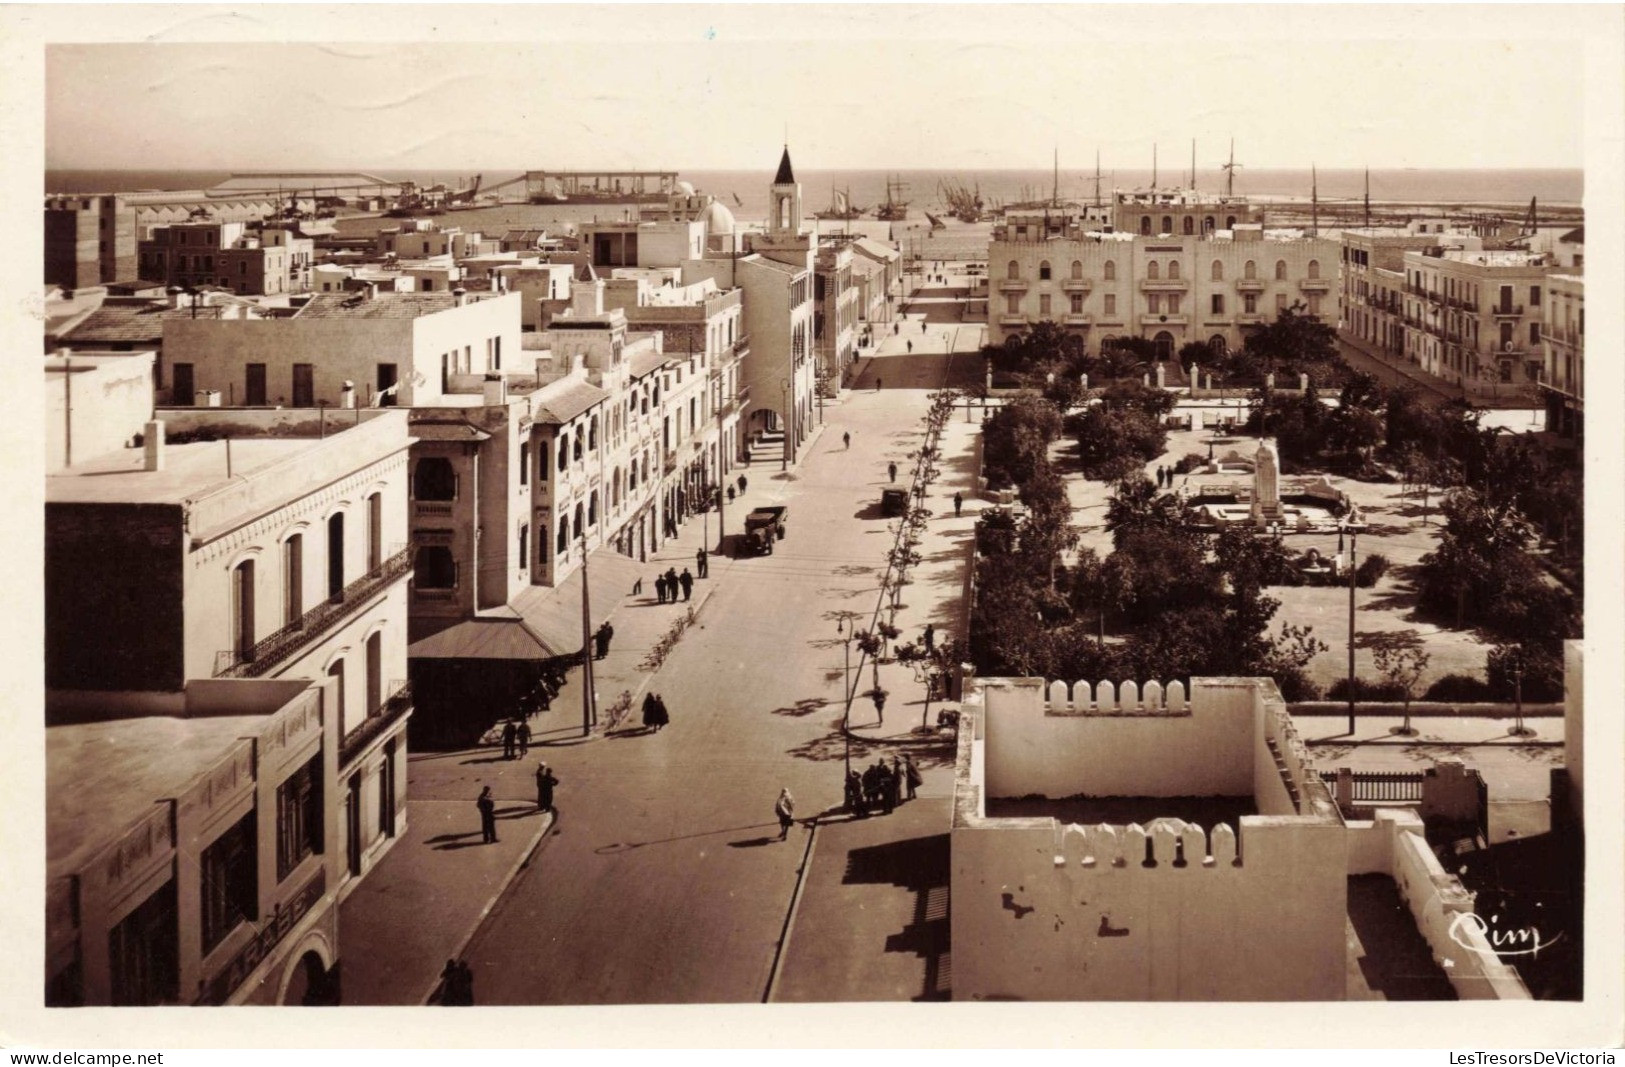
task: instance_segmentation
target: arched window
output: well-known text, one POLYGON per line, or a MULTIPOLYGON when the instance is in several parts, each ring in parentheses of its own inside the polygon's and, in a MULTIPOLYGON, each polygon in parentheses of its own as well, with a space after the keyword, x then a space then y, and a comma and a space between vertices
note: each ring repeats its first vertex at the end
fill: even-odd
POLYGON ((556 542, 556 550, 557 554, 562 555, 568 550, 569 538, 568 523, 561 523, 557 531, 556 542))
POLYGON ((425 545, 418 548, 414 568, 414 584, 421 589, 453 589, 456 584, 456 565, 449 546, 439 545, 425 545))
POLYGON ((1223 335, 1216 334, 1211 336, 1208 342, 1208 347, 1215 356, 1222 358, 1227 352, 1227 342, 1223 335))
POLYGON ((583 433, 578 430, 574 437, 572 457, 576 461, 580 461, 583 457, 583 433))
POLYGON ((239 659, 250 658, 256 639, 255 616, 255 565, 253 559, 247 559, 238 564, 232 571, 232 646, 239 659))
POLYGON ((649 391, 646 386, 642 393, 641 414, 646 415, 649 413, 650 405, 650 400, 649 391))
POLYGON ((1075 260, 1071 262, 1070 277, 1075 280, 1083 278, 1083 266, 1080 261, 1075 260))
POLYGON ((590 421, 588 435, 588 441, 587 446, 589 450, 596 451, 598 444, 597 440, 598 434, 599 419, 597 415, 593 415, 590 421))
POLYGON ((415 499, 423 501, 449 501, 455 499, 456 489, 456 475, 449 460, 442 457, 426 457, 418 460, 414 473, 413 495, 415 499))
POLYGON ((582 504, 578 503, 575 507, 573 521, 572 540, 578 540, 583 536, 584 524, 584 508, 582 504))
POLYGON ((1172 233, 1173 229, 1172 216, 1163 216, 1161 220, 1161 226, 1160 233, 1172 233))
POLYGON ((1014 280, 1019 279, 1020 274, 1018 261, 1010 260, 1007 266, 1007 279, 1014 280))
POLYGON ((1211 268, 1211 279, 1214 281, 1223 281, 1224 277, 1224 270, 1222 261, 1218 260, 1213 260, 1211 268))
POLYGON ((1206 216, 1203 223, 1204 231, 1210 233, 1215 229, 1215 218, 1212 216, 1206 216))
POLYGON ((1040 262, 1039 271, 1039 280, 1051 280, 1051 266, 1048 260, 1040 262))
POLYGON ((1226 229, 1233 230, 1236 224, 1236 220, 1235 216, 1226 216, 1226 229))
POLYGON ((1150 216, 1142 216, 1140 229, 1141 235, 1148 236, 1152 234, 1152 220, 1150 216))
POLYGON ((567 432, 561 432, 558 440, 557 467, 560 472, 564 471, 567 467, 569 452, 569 437, 567 432))
MULTIPOLYGON (((1320 277, 1320 266, 1318 260, 1312 260, 1308 262, 1307 272, 1307 277, 1311 280, 1318 280, 1320 277)), ((1280 260, 1277 264, 1277 278, 1284 280, 1286 276, 1285 273, 1285 262, 1280 260)))
POLYGON ((587 514, 587 520, 589 527, 597 525, 598 521, 599 499, 598 491, 594 489, 590 495, 587 514))
POLYGON ((1106 260, 1103 266, 1103 278, 1107 281, 1112 281, 1116 280, 1115 262, 1111 260, 1106 260))
POLYGON ((1178 280, 1180 277, 1180 265, 1178 261, 1174 260, 1169 263, 1167 276, 1171 280, 1178 280))
POLYGON ((1155 351, 1157 360, 1164 361, 1172 359, 1174 354, 1174 337, 1169 331, 1161 331, 1154 338, 1155 351))
POLYGON ((647 482, 650 476, 650 460, 646 452, 642 464, 642 481, 647 482))
POLYGON ((1255 261, 1249 260, 1244 263, 1244 280, 1256 280, 1257 274, 1257 270, 1255 261))
POLYGON ((1160 267, 1159 262, 1155 260, 1150 260, 1147 265, 1147 273, 1146 275, 1148 280, 1160 280, 1160 267))
POLYGON ((1194 235, 1194 217, 1190 216, 1184 216, 1182 226, 1182 231, 1184 235, 1194 235))

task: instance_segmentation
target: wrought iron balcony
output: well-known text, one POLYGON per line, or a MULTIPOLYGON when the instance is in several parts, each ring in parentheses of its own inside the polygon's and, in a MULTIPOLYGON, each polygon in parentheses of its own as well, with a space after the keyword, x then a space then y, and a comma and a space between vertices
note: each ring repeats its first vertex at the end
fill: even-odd
POLYGON ((293 622, 243 650, 225 650, 217 653, 214 677, 252 678, 266 675, 287 661, 309 644, 344 621, 368 602, 370 598, 411 571, 411 552, 409 547, 402 545, 379 565, 346 586, 337 595, 322 602, 293 622))
POLYGON ((1300 289, 1307 291, 1328 291, 1331 287, 1331 280, 1323 278, 1313 279, 1306 278, 1298 280, 1300 289))
POLYGON ((1068 291, 1086 291, 1090 290, 1092 283, 1088 278, 1068 278, 1062 281, 1062 289, 1068 291))
POLYGON ((1190 283, 1184 279, 1155 279, 1145 278, 1140 280, 1140 290, 1145 291, 1172 291, 1181 292, 1188 289, 1190 283))
POLYGON ((1491 311, 1494 316, 1499 317, 1521 317, 1524 313, 1524 309, 1523 305, 1499 304, 1492 306, 1491 311))
POLYGON ((1265 287, 1265 283, 1262 279, 1252 278, 1236 279, 1235 285, 1238 290, 1242 291, 1261 292, 1265 287))
POLYGON ((391 681, 388 693, 375 709, 353 729, 346 733, 340 744, 339 763, 341 767, 346 766, 384 732, 407 715, 413 706, 410 682, 406 680, 391 681))
POLYGON ((1030 287, 1027 280, 1019 278, 1007 278, 999 280, 998 287, 1000 291, 1023 291, 1030 287))

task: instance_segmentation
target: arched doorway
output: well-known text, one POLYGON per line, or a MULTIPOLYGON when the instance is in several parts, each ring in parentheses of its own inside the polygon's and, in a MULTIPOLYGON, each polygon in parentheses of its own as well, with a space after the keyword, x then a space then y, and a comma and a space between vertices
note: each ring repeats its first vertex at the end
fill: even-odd
POLYGON ((1174 353, 1174 337, 1169 331, 1160 331, 1154 338, 1156 359, 1160 361, 1172 360, 1174 353))
POLYGON ((281 1000, 283 1006, 329 1006, 338 1004, 338 986, 336 968, 330 971, 325 965, 319 953, 312 949, 306 951, 300 958, 291 975, 281 1000))

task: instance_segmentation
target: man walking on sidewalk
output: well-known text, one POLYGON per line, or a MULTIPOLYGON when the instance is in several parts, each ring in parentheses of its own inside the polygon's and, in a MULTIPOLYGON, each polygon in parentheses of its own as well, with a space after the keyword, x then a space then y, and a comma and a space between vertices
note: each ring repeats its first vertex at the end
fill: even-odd
POLYGON ((686 602, 690 600, 693 581, 693 577, 686 567, 679 578, 683 595, 683 600, 686 602))
POLYGON ((503 748, 503 759, 508 760, 515 756, 517 732, 515 723, 510 719, 505 722, 501 733, 503 748))
POLYGON ((708 577, 708 555, 706 549, 702 547, 697 551, 696 556, 697 577, 703 579, 708 577))
POLYGON ((851 436, 850 432, 843 432, 843 440, 845 448, 849 451, 850 447, 851 436))
POLYGON ((897 470, 897 465, 895 461, 890 461, 888 465, 889 480, 894 483, 896 478, 897 470))
POLYGON ((794 804, 793 799, 787 787, 782 788, 774 808, 780 827, 780 841, 785 840, 794 821, 794 804))
POLYGON ((737 482, 739 491, 742 494, 746 492, 748 484, 748 480, 745 474, 741 474, 738 478, 737 482))
POLYGON ((496 834, 494 801, 491 795, 491 787, 485 786, 476 801, 481 823, 482 843, 496 843, 498 839, 496 834))
POLYGON ((956 491, 953 498, 955 513, 956 518, 960 517, 962 508, 963 498, 961 493, 956 491))
POLYGON ((554 801, 554 789, 559 781, 546 763, 539 763, 536 773, 537 807, 539 812, 545 813, 552 810, 554 801))
POLYGON ((521 719, 518 724, 516 730, 517 751, 520 758, 524 758, 528 751, 528 747, 531 739, 531 730, 527 721, 521 719))

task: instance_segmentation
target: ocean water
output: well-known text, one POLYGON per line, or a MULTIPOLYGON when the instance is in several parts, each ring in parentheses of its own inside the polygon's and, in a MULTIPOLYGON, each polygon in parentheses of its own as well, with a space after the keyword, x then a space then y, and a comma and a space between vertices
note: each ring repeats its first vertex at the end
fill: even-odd
MULTIPOLYGON (((888 178, 905 186, 900 198, 910 202, 912 215, 942 205, 941 185, 949 180, 978 188, 988 204, 1046 198, 1058 187, 1062 199, 1089 200, 1096 194, 1092 164, 1088 172, 1072 168, 1029 170, 797 171, 809 213, 829 206, 835 190, 849 191, 853 204, 869 208, 885 200, 888 178)), ((1578 168, 1469 170, 1373 169, 1370 173, 1371 200, 1450 204, 1526 205, 1532 197, 1547 205, 1579 205, 1584 193, 1584 172, 1578 168)), ((220 171, 136 170, 46 170, 46 193, 204 189, 230 176, 220 171)), ((745 220, 766 217, 772 169, 744 171, 678 171, 700 191, 717 195, 745 220)), ((1262 197, 1309 197, 1312 183, 1309 169, 1240 169, 1235 174, 1234 193, 1262 197)), ((1316 178, 1321 201, 1358 201, 1364 194, 1365 171, 1322 169, 1316 178)), ((386 179, 456 186, 467 183, 479 169, 423 171, 373 170, 362 170, 386 179)), ((1103 171, 1100 195, 1108 197, 1113 186, 1128 188, 1149 185, 1153 175, 1149 169, 1103 171)), ((1217 193, 1226 187, 1221 171, 1197 169, 1196 188, 1217 193)), ((1159 184, 1185 184, 1188 174, 1176 166, 1158 171, 1159 184)), ((516 177, 520 171, 484 171, 485 187, 516 177)), ((613 206, 598 205, 590 209, 605 218, 619 214, 613 206)), ((519 193, 520 187, 509 186, 503 194, 519 193)))

